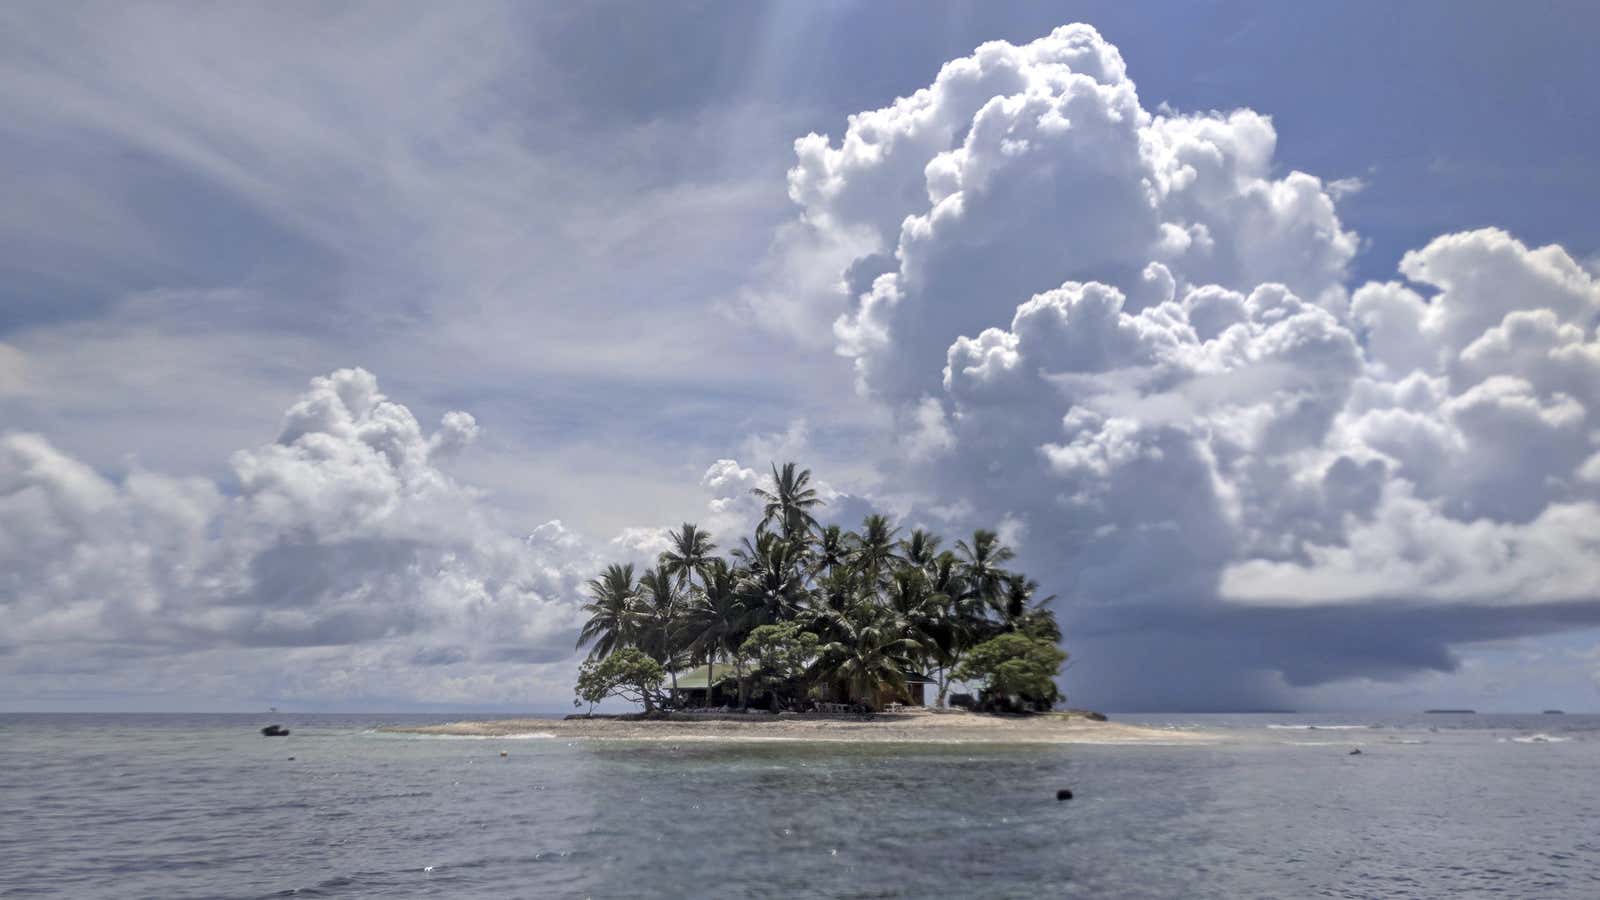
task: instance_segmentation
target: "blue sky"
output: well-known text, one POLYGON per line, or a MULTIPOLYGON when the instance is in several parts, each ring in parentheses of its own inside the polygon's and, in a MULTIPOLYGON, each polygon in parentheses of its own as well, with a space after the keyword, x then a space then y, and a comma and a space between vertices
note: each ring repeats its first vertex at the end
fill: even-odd
MULTIPOLYGON (((686 518, 740 528, 738 494, 770 458, 800 457, 829 484, 842 519, 872 504, 949 532, 1001 521, 1063 604, 1079 697, 1109 706, 1594 706, 1600 675, 1600 550, 1558 536, 1593 520, 1600 399, 1580 368, 1528 368, 1534 331, 1579 358, 1596 344, 1592 278, 1600 255, 1594 7, 1573 2, 1513 10, 1493 4, 787 4, 687 5, 201 8, 147 5, 23 7, 0 14, 0 157, 8 201, 0 215, 0 519, 13 580, 0 582, 0 706, 29 707, 565 705, 575 589, 598 560, 649 552, 648 534, 686 518), (1114 190, 1138 140, 1181 149, 1188 127, 1104 131, 1056 147, 1043 131, 1012 162, 946 158, 965 193, 964 224, 935 221, 921 158, 859 167, 818 156, 834 187, 795 197, 796 140, 814 132, 842 148, 851 115, 890 107, 990 40, 1025 47, 1071 21, 1090 24, 1127 70, 1096 75, 1109 108, 1221 130, 1226 180, 1134 215, 1114 190), (1263 283, 1286 282, 1305 308, 1256 301, 1239 357, 1161 336, 1139 273, 1151 262, 1170 272, 1173 309, 1240 303, 1263 283), (1094 290, 1055 295, 1063 330, 1033 334, 1018 306, 1066 281, 1114 288, 1143 348, 1122 353, 1089 332, 1094 290), (1503 365, 1467 347, 1518 311, 1503 365), (1333 330, 1338 359, 1267 352, 1333 330), (895 253, 906 215, 930 222, 926 255, 895 253), (1000 358, 1039 363, 1037 385, 995 381, 1000 358), (1394 324, 1427 303, 1452 313, 1415 335, 1394 324), (1229 538, 1162 543, 1148 535, 1184 527, 1229 538), (1286 308, 1310 329, 1285 338, 1268 327, 1286 308), (896 274, 893 296, 863 299, 881 273, 896 274), (1146 242, 1157 218, 1185 237, 1146 242), (1285 207, 1250 212, 1275 184, 1285 207), (1242 299, 1199 297, 1210 282, 1242 299)), ((979 107, 950 86, 954 130, 938 150, 957 146, 979 107)))

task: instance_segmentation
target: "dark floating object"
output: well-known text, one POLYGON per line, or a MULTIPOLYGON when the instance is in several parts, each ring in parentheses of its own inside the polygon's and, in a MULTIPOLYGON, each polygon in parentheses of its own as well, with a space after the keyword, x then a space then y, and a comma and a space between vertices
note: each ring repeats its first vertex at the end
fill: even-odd
POLYGON ((1424 710, 1425 714, 1454 714, 1463 715, 1476 714, 1476 711, 1472 709, 1432 709, 1424 710))
POLYGON ((294 756, 290 756, 286 758, 289 761, 295 761, 296 758, 294 756))
POLYGON ((1547 709, 1543 711, 1543 714, 1548 715, 1564 715, 1564 711, 1559 709, 1547 709))
POLYGON ((1063 801, 1072 799, 1074 795, 1070 789, 1058 789, 1056 793, 1056 799, 1059 801, 1063 801))
POLYGON ((1362 755, 1362 750, 1359 748, 1354 748, 1347 754, 1352 756, 1356 755, 1362 755))
POLYGON ((290 730, 282 727, 281 725, 270 725, 261 729, 261 734, 268 737, 289 736, 290 730))

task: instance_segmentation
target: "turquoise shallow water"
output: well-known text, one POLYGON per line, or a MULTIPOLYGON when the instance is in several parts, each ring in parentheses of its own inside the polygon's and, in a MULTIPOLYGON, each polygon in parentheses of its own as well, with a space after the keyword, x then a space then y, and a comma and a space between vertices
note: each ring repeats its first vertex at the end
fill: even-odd
POLYGON ((450 720, 461 716, 277 716, 294 731, 286 740, 258 737, 261 716, 0 716, 0 897, 901 897, 1326 897, 1600 897, 1600 716, 1268 716, 1138 716, 1125 720, 1221 731, 1227 740, 1207 747, 995 746, 602 743, 545 739, 454 739, 376 735, 377 723, 450 720), (1066 804, 1053 799, 1058 786, 1077 792, 1066 804))

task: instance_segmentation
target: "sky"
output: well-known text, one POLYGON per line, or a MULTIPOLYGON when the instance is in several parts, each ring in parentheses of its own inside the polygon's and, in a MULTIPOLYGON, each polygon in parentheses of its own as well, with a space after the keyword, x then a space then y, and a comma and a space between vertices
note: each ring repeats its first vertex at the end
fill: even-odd
POLYGON ((0 572, 0 710, 562 709, 570 707, 582 583, 607 561, 650 558, 665 528, 696 520, 728 544, 753 521, 750 495, 772 461, 797 460, 817 473, 833 520, 853 526, 869 508, 950 536, 995 526, 1055 601, 1073 660, 1062 682, 1073 703, 1114 710, 1600 708, 1600 155, 1600 62, 1590 48, 1600 9, 1585 3, 1176 3, 482 4, 17 4, 0 11, 0 572))

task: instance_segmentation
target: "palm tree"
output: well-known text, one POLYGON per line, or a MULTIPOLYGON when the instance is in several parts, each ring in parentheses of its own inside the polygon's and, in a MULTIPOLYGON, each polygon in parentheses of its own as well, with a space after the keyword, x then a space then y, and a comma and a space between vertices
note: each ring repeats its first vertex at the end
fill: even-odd
POLYGON ((818 526, 811 510, 824 504, 810 486, 811 472, 807 469, 798 470, 795 463, 786 461, 781 470, 773 463, 773 490, 755 488, 750 492, 764 500, 763 522, 778 522, 786 540, 792 541, 804 536, 818 526))
POLYGON ((588 659, 605 658, 625 644, 633 635, 634 615, 633 606, 636 594, 632 564, 622 565, 612 564, 599 576, 589 581, 585 587, 591 600, 582 609, 591 616, 581 629, 577 643, 579 649, 593 641, 588 659))
POLYGON ((962 573, 974 595, 998 610, 1008 574, 1000 565, 1014 558, 1014 552, 1001 543, 997 533, 989 530, 977 529, 970 544, 964 540, 957 542, 957 550, 963 560, 962 573))
POLYGON ((683 523, 678 531, 668 533, 670 548, 659 555, 658 565, 665 575, 678 579, 679 587, 686 589, 692 586, 694 576, 699 575, 702 579, 715 547, 708 533, 691 523, 683 523))
POLYGON ((1006 628, 1025 633, 1032 637, 1058 642, 1062 639, 1059 625, 1049 604, 1056 599, 1054 594, 1037 600, 1034 595, 1038 588, 1038 583, 1020 575, 1013 575, 1007 579, 1007 586, 1003 602, 1003 614, 1006 628))
POLYGON ((948 550, 935 556, 928 569, 930 585, 933 592, 947 597, 954 603, 958 603, 969 596, 969 587, 962 573, 961 562, 955 554, 948 550))
MULTIPOLYGON (((742 546, 734 551, 734 556, 741 561, 735 593, 748 615, 747 624, 751 627, 780 623, 796 618, 811 605, 811 597, 802 569, 805 553, 805 545, 766 530, 765 522, 758 524, 753 543, 750 538, 743 539, 742 546)), ((740 706, 746 706, 748 699, 748 685, 740 675, 740 706)))
POLYGON ((948 599, 933 592, 927 577, 919 567, 903 566, 890 575, 885 595, 888 610, 895 616, 905 636, 915 639, 921 646, 923 659, 919 659, 919 670, 929 656, 943 621, 948 599))
POLYGON ((838 524, 831 524, 820 530, 813 548, 813 578, 822 573, 831 575, 848 560, 850 546, 849 533, 844 532, 838 524))
POLYGON ((672 578, 658 568, 651 568, 640 576, 638 587, 639 602, 637 615, 640 621, 641 648, 670 672, 674 701, 677 696, 676 671, 681 660, 681 638, 677 614, 681 599, 672 578))
POLYGON ((995 627, 987 618, 988 605, 972 591, 962 573, 963 567, 959 558, 953 552, 945 551, 934 558, 931 568, 930 589, 935 595, 945 599, 938 620, 929 627, 931 641, 930 654, 937 668, 938 690, 936 704, 944 707, 949 688, 950 674, 969 648, 989 638, 995 627))
POLYGON ((713 558, 707 564, 702 576, 703 586, 684 611, 682 619, 684 639, 693 660, 707 663, 707 699, 715 685, 714 665, 718 656, 733 659, 736 677, 743 682, 742 664, 736 652, 749 631, 750 612, 737 590, 739 575, 722 560, 713 558))
POLYGON ((895 539, 899 528, 893 526, 887 517, 877 514, 870 514, 863 520, 861 534, 853 541, 852 566, 866 577, 868 585, 876 586, 882 583, 895 564, 904 562, 895 539))
POLYGON ((752 612, 754 624, 775 624, 790 618, 805 605, 809 597, 800 566, 803 551, 800 546, 778 535, 758 529, 755 542, 745 539, 738 554, 745 564, 737 590, 742 599, 752 612))
POLYGON ((922 648, 917 640, 901 635, 893 616, 869 603, 861 603, 849 613, 836 617, 835 625, 842 632, 840 638, 824 645, 812 672, 845 687, 851 697, 862 699, 873 708, 879 708, 885 689, 897 694, 905 689, 905 672, 922 648))
POLYGON ((925 570, 930 569, 938 555, 937 549, 942 538, 923 529, 914 529, 909 538, 901 543, 902 556, 906 562, 925 570))
POLYGON ((810 598, 813 617, 820 616, 831 613, 842 613, 853 606, 860 599, 861 589, 861 582, 859 574, 849 568, 840 568, 819 580, 810 598))

